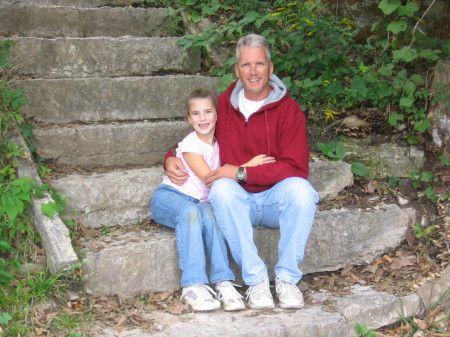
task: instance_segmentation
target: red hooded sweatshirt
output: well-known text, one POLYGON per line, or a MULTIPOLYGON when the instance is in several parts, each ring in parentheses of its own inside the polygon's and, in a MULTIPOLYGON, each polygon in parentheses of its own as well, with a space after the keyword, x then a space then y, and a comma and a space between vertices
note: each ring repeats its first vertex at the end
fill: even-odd
POLYGON ((246 120, 238 107, 239 93, 243 88, 241 81, 237 81, 231 84, 227 91, 219 96, 219 104, 218 119, 216 127, 216 136, 220 149, 221 165, 230 164, 239 166, 245 163, 257 155, 264 154, 276 158, 276 163, 265 164, 254 167, 247 167, 247 181, 242 185, 244 189, 250 192, 260 192, 268 189, 278 182, 289 177, 296 177, 307 178, 309 170, 309 155, 305 116, 296 101, 289 97, 287 89, 281 80, 277 76, 272 75, 269 82, 272 90, 260 109, 254 113, 246 120))

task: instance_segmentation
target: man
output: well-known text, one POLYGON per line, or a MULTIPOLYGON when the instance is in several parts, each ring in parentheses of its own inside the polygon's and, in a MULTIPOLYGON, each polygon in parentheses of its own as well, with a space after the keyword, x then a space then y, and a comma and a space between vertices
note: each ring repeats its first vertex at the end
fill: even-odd
MULTIPOLYGON (((222 167, 211 172, 205 182, 212 187, 209 196, 219 226, 225 236, 234 260, 241 268, 243 281, 249 286, 247 293, 248 306, 253 309, 274 308, 274 301, 271 293, 267 268, 259 256, 253 238, 253 227, 261 225, 280 229, 280 238, 278 248, 278 261, 275 267, 275 291, 280 308, 300 308, 304 306, 303 297, 297 286, 302 274, 298 266, 303 259, 306 244, 313 222, 319 196, 307 180, 309 155, 306 131, 306 119, 298 104, 290 97, 283 83, 273 72, 270 50, 264 37, 251 33, 237 42, 235 72, 238 80, 230 85, 226 92, 219 96, 219 108, 216 135, 219 144, 222 167), (240 166, 258 154, 274 157, 276 161, 253 167, 240 166)), ((186 178, 183 165, 171 156, 165 163, 168 176, 175 182, 183 183, 186 178)))

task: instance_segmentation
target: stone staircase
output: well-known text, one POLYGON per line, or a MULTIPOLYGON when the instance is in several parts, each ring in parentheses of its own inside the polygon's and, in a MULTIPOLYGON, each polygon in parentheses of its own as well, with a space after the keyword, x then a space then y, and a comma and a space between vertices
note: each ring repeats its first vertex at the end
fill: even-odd
MULTIPOLYGON (((0 31, 13 41, 11 61, 21 79, 16 82, 30 102, 21 109, 24 116, 35 124, 32 141, 36 147, 38 156, 71 173, 52 180, 51 185, 69 199, 66 217, 74 219, 87 228, 105 228, 122 225, 120 233, 106 232, 93 240, 84 239, 76 243, 79 256, 75 255, 67 229, 60 218, 50 219, 42 215, 39 205, 50 198, 35 201, 34 218, 46 249, 50 269, 56 272, 84 258, 87 262, 84 267, 87 278, 85 288, 88 293, 96 295, 111 294, 128 297, 149 291, 169 291, 179 289, 179 272, 173 231, 156 226, 139 227, 134 225, 150 218, 149 205, 153 191, 161 180, 163 173, 161 163, 167 149, 183 137, 191 128, 180 118, 184 115, 183 100, 187 93, 197 87, 216 88, 217 79, 200 74, 200 54, 177 47, 178 37, 171 36, 167 30, 166 10, 129 7, 131 0, 81 0, 68 2, 61 0, 0 0, 0 31)), ((363 209, 334 209, 318 211, 302 267, 305 273, 337 270, 347 265, 367 264, 404 240, 407 228, 414 217, 414 211, 374 199, 373 206, 363 209)), ((312 159, 310 179, 323 200, 332 198, 354 182, 349 164, 312 159)), ((258 227, 254 235, 261 256, 268 264, 271 274, 276 260, 277 231, 258 227)), ((29 155, 19 159, 23 165, 19 170, 20 176, 30 176, 40 181, 29 155)), ((237 277, 240 271, 234 266, 237 277)))

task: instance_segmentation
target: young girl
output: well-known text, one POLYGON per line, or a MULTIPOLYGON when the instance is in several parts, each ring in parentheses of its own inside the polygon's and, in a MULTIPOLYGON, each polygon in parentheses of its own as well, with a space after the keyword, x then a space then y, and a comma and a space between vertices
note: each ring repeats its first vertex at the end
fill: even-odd
MULTIPOLYGON (((220 166, 219 147, 214 135, 217 118, 217 97, 205 89, 196 89, 189 94, 186 100, 187 119, 194 129, 178 145, 176 156, 181 159, 189 175, 188 181, 183 185, 175 185, 166 175, 154 193, 151 204, 151 212, 154 220, 162 225, 175 229, 176 240, 179 257, 179 266, 181 273, 182 299, 196 311, 207 311, 219 309, 222 303, 224 311, 242 310, 246 307, 241 296, 236 290, 231 282, 235 277, 229 266, 226 242, 216 222, 212 208, 208 201, 208 195, 209 189, 202 180, 207 174, 220 166), (206 272, 206 264, 205 249, 208 254, 210 262, 210 276, 209 281, 206 272), (207 285, 215 282, 217 294, 207 285)), ((245 165, 252 166, 274 161, 263 155, 254 158, 245 165)))

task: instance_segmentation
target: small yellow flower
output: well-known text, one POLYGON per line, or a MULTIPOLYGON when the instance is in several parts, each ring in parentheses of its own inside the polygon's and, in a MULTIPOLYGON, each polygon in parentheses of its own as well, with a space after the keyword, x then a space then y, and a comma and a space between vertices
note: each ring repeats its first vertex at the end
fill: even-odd
POLYGON ((323 86, 327 86, 332 83, 328 80, 324 80, 322 83, 323 86))
POLYGON ((339 114, 339 113, 335 111, 330 109, 325 109, 327 110, 324 110, 325 115, 325 119, 328 120, 332 119, 333 121, 335 118, 335 116, 339 114))

